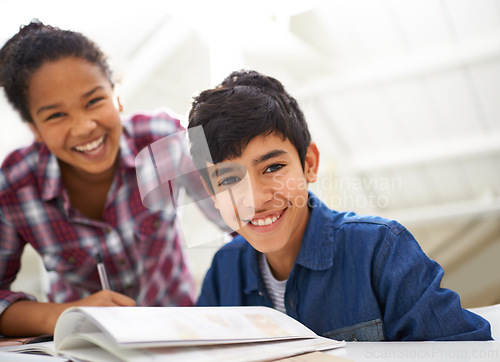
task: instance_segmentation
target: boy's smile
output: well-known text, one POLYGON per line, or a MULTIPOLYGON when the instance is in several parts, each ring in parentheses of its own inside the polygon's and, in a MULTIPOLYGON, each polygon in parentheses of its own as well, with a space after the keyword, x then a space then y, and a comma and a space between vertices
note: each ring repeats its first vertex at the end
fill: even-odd
POLYGON ((250 221, 251 224, 257 226, 268 226, 274 224, 280 218, 283 213, 283 211, 282 211, 278 213, 271 213, 267 215, 261 215, 260 218, 255 218, 251 220, 250 221))
POLYGON ((299 250, 309 216, 307 183, 315 181, 319 155, 314 142, 308 147, 304 168, 302 168, 298 152, 289 140, 283 140, 282 136, 274 134, 262 135, 252 139, 242 152, 241 157, 214 165, 216 171, 210 173, 212 185, 215 191, 214 201, 226 223, 246 239, 258 251, 266 253, 268 260, 275 256, 281 258, 295 258, 299 250))

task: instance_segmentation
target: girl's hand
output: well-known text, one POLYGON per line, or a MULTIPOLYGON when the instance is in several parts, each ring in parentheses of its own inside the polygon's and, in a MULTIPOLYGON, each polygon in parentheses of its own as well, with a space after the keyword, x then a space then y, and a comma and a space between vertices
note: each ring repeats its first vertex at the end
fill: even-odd
POLYGON ((129 297, 119 293, 109 290, 102 290, 85 298, 75 302, 64 303, 65 309, 76 306, 135 306, 136 302, 129 297))
POLYGON ((110 290, 102 290, 87 297, 77 301, 65 303, 44 303, 35 301, 23 300, 12 303, 0 316, 0 334, 5 336, 20 337, 27 337, 45 334, 53 334, 57 320, 63 311, 71 307, 80 306, 136 306, 135 301, 127 296, 110 290))

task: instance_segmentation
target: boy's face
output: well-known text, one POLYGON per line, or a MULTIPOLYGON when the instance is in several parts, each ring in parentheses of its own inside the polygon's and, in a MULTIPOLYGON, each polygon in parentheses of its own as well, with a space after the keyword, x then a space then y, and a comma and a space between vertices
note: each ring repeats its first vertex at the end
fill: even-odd
POLYGON ((289 141, 278 135, 272 134, 255 137, 243 151, 241 157, 224 161, 208 169, 212 185, 215 192, 214 201, 226 223, 246 239, 257 250, 264 253, 271 253, 299 247, 309 218, 307 182, 315 182, 319 158, 319 154, 315 144, 311 143, 307 152, 304 169, 302 168, 297 150, 289 141))

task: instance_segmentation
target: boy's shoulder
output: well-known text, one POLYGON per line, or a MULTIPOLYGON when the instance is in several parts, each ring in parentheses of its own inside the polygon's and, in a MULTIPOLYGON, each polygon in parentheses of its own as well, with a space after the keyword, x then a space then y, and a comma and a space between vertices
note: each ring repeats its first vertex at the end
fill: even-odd
POLYGON ((359 214, 352 212, 338 212, 334 222, 334 228, 339 229, 345 227, 350 227, 362 229, 367 229, 380 228, 389 230, 398 233, 405 230, 405 227, 397 221, 383 217, 379 216, 371 215, 359 214))
POLYGON ((380 229, 398 233, 406 229, 402 224, 394 220, 379 216, 360 214, 350 211, 337 211, 330 208, 314 194, 310 193, 309 201, 312 209, 311 217, 308 223, 315 223, 314 227, 328 226, 337 231, 341 230, 358 231, 380 229))

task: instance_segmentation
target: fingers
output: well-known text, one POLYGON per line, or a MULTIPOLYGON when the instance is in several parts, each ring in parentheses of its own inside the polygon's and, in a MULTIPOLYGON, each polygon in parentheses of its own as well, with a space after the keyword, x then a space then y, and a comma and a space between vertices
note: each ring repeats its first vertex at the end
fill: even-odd
POLYGON ((115 292, 111 292, 112 294, 112 301, 118 306, 135 306, 136 304, 135 300, 134 300, 129 297, 119 293, 115 292))
POLYGON ((82 306, 135 306, 136 302, 129 297, 119 293, 109 290, 101 290, 77 302, 72 303, 75 305, 82 306))

